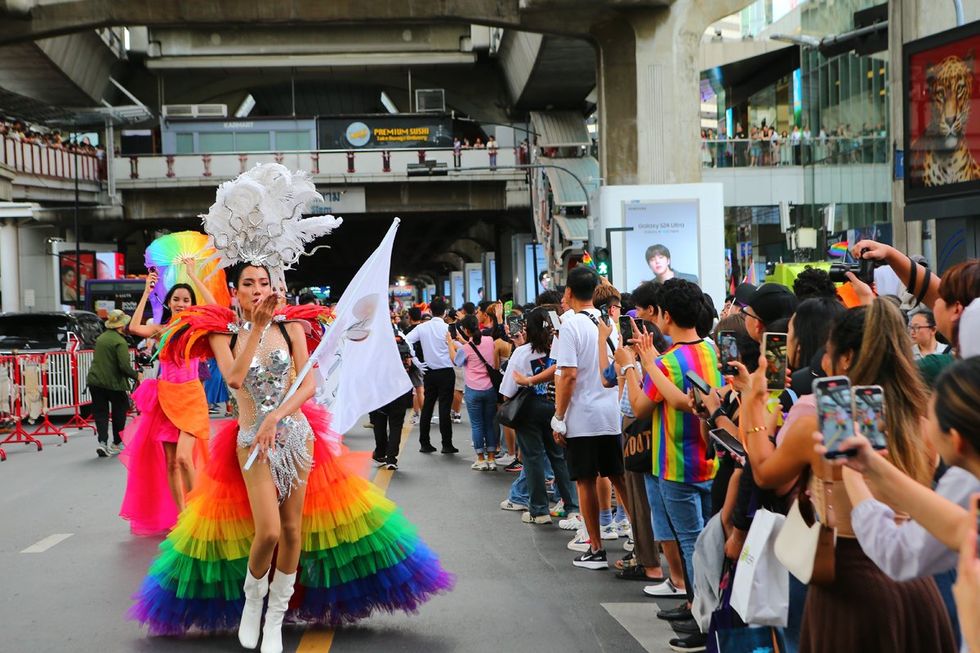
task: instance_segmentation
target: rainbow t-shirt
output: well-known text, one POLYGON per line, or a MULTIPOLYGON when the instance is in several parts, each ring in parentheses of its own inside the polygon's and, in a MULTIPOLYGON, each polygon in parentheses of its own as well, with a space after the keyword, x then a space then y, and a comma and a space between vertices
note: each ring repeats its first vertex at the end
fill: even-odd
MULTIPOLYGON (((707 457, 709 445, 701 435, 701 419, 696 415, 670 407, 649 376, 645 374, 643 385, 644 392, 655 404, 652 416, 652 429, 653 475, 664 480, 691 483, 708 481, 714 478, 717 468, 716 459, 707 457)), ((677 343, 657 359, 657 365, 674 385, 687 393, 691 385, 685 375, 692 370, 712 387, 721 387, 722 381, 715 350, 708 342, 701 340, 694 343, 677 343)))

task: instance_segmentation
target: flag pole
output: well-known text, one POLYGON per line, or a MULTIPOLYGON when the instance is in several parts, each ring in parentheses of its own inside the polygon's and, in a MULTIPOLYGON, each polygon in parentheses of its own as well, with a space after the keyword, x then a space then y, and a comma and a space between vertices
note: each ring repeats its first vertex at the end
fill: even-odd
MULTIPOLYGON (((328 339, 326 333, 310 355, 306 363, 298 373, 293 383, 281 401, 280 406, 290 399, 298 390, 303 381, 316 363, 317 357, 321 350, 327 343, 328 339)), ((248 459, 243 467, 245 471, 249 470, 257 457, 259 451, 258 447, 254 447, 248 459)), ((396 216, 381 242, 384 243, 387 239, 397 228, 401 220, 396 216)), ((372 264, 379 254, 381 244, 362 266, 362 270, 372 264)), ((363 282, 363 277, 357 280, 357 285, 352 288, 356 291, 363 282)), ((345 295, 352 290, 349 286, 345 291, 345 295)), ((336 315, 334 322, 338 320, 340 316, 336 315)))

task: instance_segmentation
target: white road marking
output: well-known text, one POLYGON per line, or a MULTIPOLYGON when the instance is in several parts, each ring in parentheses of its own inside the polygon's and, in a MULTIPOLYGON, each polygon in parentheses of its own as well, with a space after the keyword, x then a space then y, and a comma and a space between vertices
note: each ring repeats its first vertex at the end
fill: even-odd
POLYGON ((50 549, 73 535, 72 533, 60 533, 51 535, 22 550, 21 553, 42 553, 50 549))
POLYGON ((600 604, 608 613, 620 623, 648 653, 661 653, 667 650, 666 642, 671 638, 677 636, 667 622, 657 619, 656 614, 658 608, 663 608, 653 601, 646 601, 641 603, 604 603, 600 604))

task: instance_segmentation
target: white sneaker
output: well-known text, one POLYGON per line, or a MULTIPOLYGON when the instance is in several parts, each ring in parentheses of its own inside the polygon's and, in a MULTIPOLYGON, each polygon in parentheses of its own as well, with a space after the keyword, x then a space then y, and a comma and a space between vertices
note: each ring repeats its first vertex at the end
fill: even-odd
POLYGON ((600 534, 602 540, 617 540, 619 536, 613 523, 608 524, 608 525, 600 527, 600 534))
POLYGON ((575 537, 567 544, 567 548, 570 550, 582 552, 586 552, 591 550, 591 542, 588 534, 586 530, 583 528, 577 532, 575 537))
POLYGON ((500 507, 502 510, 513 511, 528 511, 528 506, 512 502, 509 500, 505 500, 500 503, 500 507))
POLYGON ((471 469, 475 471, 488 471, 488 464, 486 461, 482 461, 478 460, 471 465, 471 469))
POLYGON ((630 552, 634 551, 635 545, 631 534, 626 541, 623 546, 624 551, 630 552))
POLYGON ((579 513, 570 513, 566 519, 559 520, 559 528, 565 530, 577 530, 584 529, 584 522, 579 513))
POLYGON ((612 524, 616 532, 619 537, 628 537, 628 538, 632 536, 631 526, 628 520, 624 520, 618 521, 614 521, 612 524))
POLYGON ((461 413, 457 412, 453 412, 452 414, 451 412, 451 419, 452 423, 457 424, 461 423, 462 421, 462 417, 461 413))
POLYGON ((677 588, 669 578, 658 584, 646 586, 642 589, 645 595, 655 597, 679 597, 686 596, 685 590, 677 588))
POLYGON ((495 472, 497 471, 497 467, 496 462, 495 460, 487 460, 486 463, 486 471, 491 471, 495 472))
POLYGON ((514 462, 515 458, 513 455, 507 454, 496 458, 496 462, 498 465, 506 467, 514 462))
POLYGON ((530 524, 543 525, 553 523, 550 515, 546 514, 532 517, 529 512, 524 512, 522 515, 522 522, 530 524))

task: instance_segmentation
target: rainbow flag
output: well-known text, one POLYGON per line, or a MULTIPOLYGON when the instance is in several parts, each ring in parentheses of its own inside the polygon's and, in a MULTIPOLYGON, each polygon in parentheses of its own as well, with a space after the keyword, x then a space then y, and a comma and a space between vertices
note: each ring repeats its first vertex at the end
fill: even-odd
POLYGON ((591 256, 588 251, 584 251, 582 258, 582 264, 590 267, 594 269, 596 268, 595 264, 591 256))
POLYGON ((849 250, 847 241, 840 241, 842 242, 835 243, 830 247, 828 251, 828 255, 835 258, 842 258, 846 256, 849 250))

